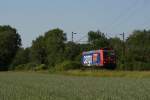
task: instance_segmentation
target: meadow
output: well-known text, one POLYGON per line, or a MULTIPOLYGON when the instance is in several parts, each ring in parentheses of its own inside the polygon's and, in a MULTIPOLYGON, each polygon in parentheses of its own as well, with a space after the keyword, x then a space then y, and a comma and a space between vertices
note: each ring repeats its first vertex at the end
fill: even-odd
POLYGON ((88 76, 71 76, 56 74, 35 73, 31 72, 1 72, 0 75, 0 100, 150 100, 150 78, 146 77, 107 77, 109 76, 104 77, 96 76, 98 77, 88 76))

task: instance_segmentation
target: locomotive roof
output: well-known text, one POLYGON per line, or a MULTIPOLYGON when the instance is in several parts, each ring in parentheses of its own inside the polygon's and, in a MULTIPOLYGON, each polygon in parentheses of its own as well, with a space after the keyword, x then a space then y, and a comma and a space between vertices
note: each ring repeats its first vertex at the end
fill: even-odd
POLYGON ((83 54, 87 54, 96 53, 100 52, 101 50, 108 51, 115 51, 112 49, 102 49, 104 48, 97 50, 85 51, 84 50, 83 54))

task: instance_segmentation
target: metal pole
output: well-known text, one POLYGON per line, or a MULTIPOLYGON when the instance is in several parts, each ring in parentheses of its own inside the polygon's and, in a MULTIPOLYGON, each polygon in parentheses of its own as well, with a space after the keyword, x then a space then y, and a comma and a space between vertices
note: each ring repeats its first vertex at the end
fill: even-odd
POLYGON ((72 43, 73 41, 73 35, 74 33, 72 31, 72 43))
POLYGON ((125 67, 125 55, 126 57, 125 52, 125 33, 124 32, 121 34, 119 35, 122 35, 123 43, 123 52, 122 50, 123 58, 123 67, 125 67))
POLYGON ((74 34, 78 34, 73 32, 72 33, 72 42, 74 42, 74 34))
POLYGON ((123 61, 124 66, 125 64, 125 33, 123 33, 123 58, 124 56, 123 61))

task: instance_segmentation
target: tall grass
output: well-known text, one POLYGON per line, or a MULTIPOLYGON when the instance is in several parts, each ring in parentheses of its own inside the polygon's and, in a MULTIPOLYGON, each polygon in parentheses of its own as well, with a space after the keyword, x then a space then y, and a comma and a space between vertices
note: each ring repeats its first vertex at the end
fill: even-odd
POLYGON ((53 75, 38 73, 31 73, 21 72, 23 73, 17 72, 10 72, 6 73, 0 73, 0 100, 150 100, 150 78, 132 78, 104 77, 83 77, 71 76, 57 75, 53 75))
POLYGON ((75 76, 87 76, 102 77, 121 77, 136 78, 150 78, 150 72, 148 71, 115 71, 101 70, 70 70, 68 71, 60 72, 60 74, 68 75, 75 76))

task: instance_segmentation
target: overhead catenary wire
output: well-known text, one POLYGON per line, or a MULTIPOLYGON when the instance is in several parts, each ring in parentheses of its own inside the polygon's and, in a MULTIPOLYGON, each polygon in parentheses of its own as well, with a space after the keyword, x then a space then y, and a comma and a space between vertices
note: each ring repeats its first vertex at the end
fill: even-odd
POLYGON ((85 34, 85 35, 81 37, 81 38, 76 41, 76 43, 78 43, 82 42, 82 40, 88 37, 88 34, 85 34))
MULTIPOLYGON (((109 29, 113 28, 117 25, 118 26, 122 23, 128 20, 130 16, 134 14, 137 10, 138 9, 134 6, 137 6, 139 2, 139 0, 135 0, 131 5, 132 6, 127 7, 126 11, 127 10, 128 11, 127 14, 123 12, 124 13, 119 14, 119 15, 113 22, 110 26, 111 27, 106 28, 109 29), (119 21, 120 19, 120 23, 119 21), (122 20, 121 21, 121 19, 122 19, 122 20)), ((80 41, 84 39, 89 36, 88 35, 88 34, 87 34, 82 37, 77 41, 75 42, 82 42, 80 41)), ((108 34, 111 34, 113 36, 111 33, 106 33, 105 35, 110 38, 112 37, 108 34)), ((117 33, 117 34, 114 35, 116 36, 120 34, 121 33, 117 33)), ((146 27, 147 28, 150 26, 146 27)))
MULTIPOLYGON (((125 9, 125 10, 129 12, 126 13, 122 11, 122 13, 120 13, 118 17, 117 16, 115 20, 114 18, 114 21, 109 25, 111 26, 107 26, 107 30, 114 28, 116 26, 120 26, 120 24, 126 21, 127 19, 128 21, 128 19, 131 15, 135 13, 135 11, 136 11, 138 10, 134 7, 138 5, 139 1, 140 0, 135 0, 132 4, 125 9)), ((110 32, 108 36, 108 32, 106 35, 110 38, 112 38, 110 37, 115 35, 116 38, 120 33, 111 34, 110 32), (109 36, 110 35, 112 36, 109 36)), ((105 28, 104 27, 104 29, 105 29, 105 28)))
MULTIPOLYGON (((126 17, 123 17, 124 19, 118 23, 117 22, 114 26, 110 27, 113 28, 116 24, 116 26, 119 26, 125 22, 127 22, 129 18, 131 18, 134 13, 135 15, 135 12, 139 10, 136 10, 140 8, 138 7, 137 9, 136 5, 137 6, 139 2, 139 0, 136 0, 136 2, 134 6, 134 8, 131 9, 131 10, 126 17)), ((144 6, 142 5, 139 7, 142 8, 144 6)), ((120 33, 116 34, 114 35, 119 35, 120 33)), ((117 27, 117 28, 118 28, 119 27, 117 27)))
MULTIPOLYGON (((150 26, 149 22, 150 18, 149 20, 150 16, 149 15, 145 16, 145 19, 146 21, 139 25, 144 26, 143 28, 147 30, 148 28, 150 31, 150 26)), ((146 5, 150 6, 149 5, 150 1, 148 0, 143 0, 143 4, 145 9, 147 10, 146 6, 147 7, 146 5)), ((148 14, 148 13, 147 12, 147 14, 148 14)))
MULTIPOLYGON (((119 26, 125 22, 128 22, 130 17, 131 20, 132 15, 133 17, 136 12, 136 10, 137 12, 139 8, 134 7, 136 8, 132 9, 132 10, 129 14, 128 16, 124 17, 124 18, 121 22, 116 25, 119 26)), ((143 5, 140 6, 140 7, 141 8, 143 5)))
POLYGON ((109 30, 107 29, 111 29, 116 26, 119 22, 120 20, 121 22, 121 19, 128 15, 128 16, 130 15, 126 14, 128 13, 132 10, 134 6, 135 7, 137 5, 139 0, 136 0, 130 5, 115 18, 109 26, 106 26, 103 28, 109 30), (125 13, 124 11, 128 11, 127 12, 127 13, 125 13), (106 28, 106 27, 107 27, 108 28, 106 28))
POLYGON ((150 25, 149 25, 144 28, 150 30, 150 25))

